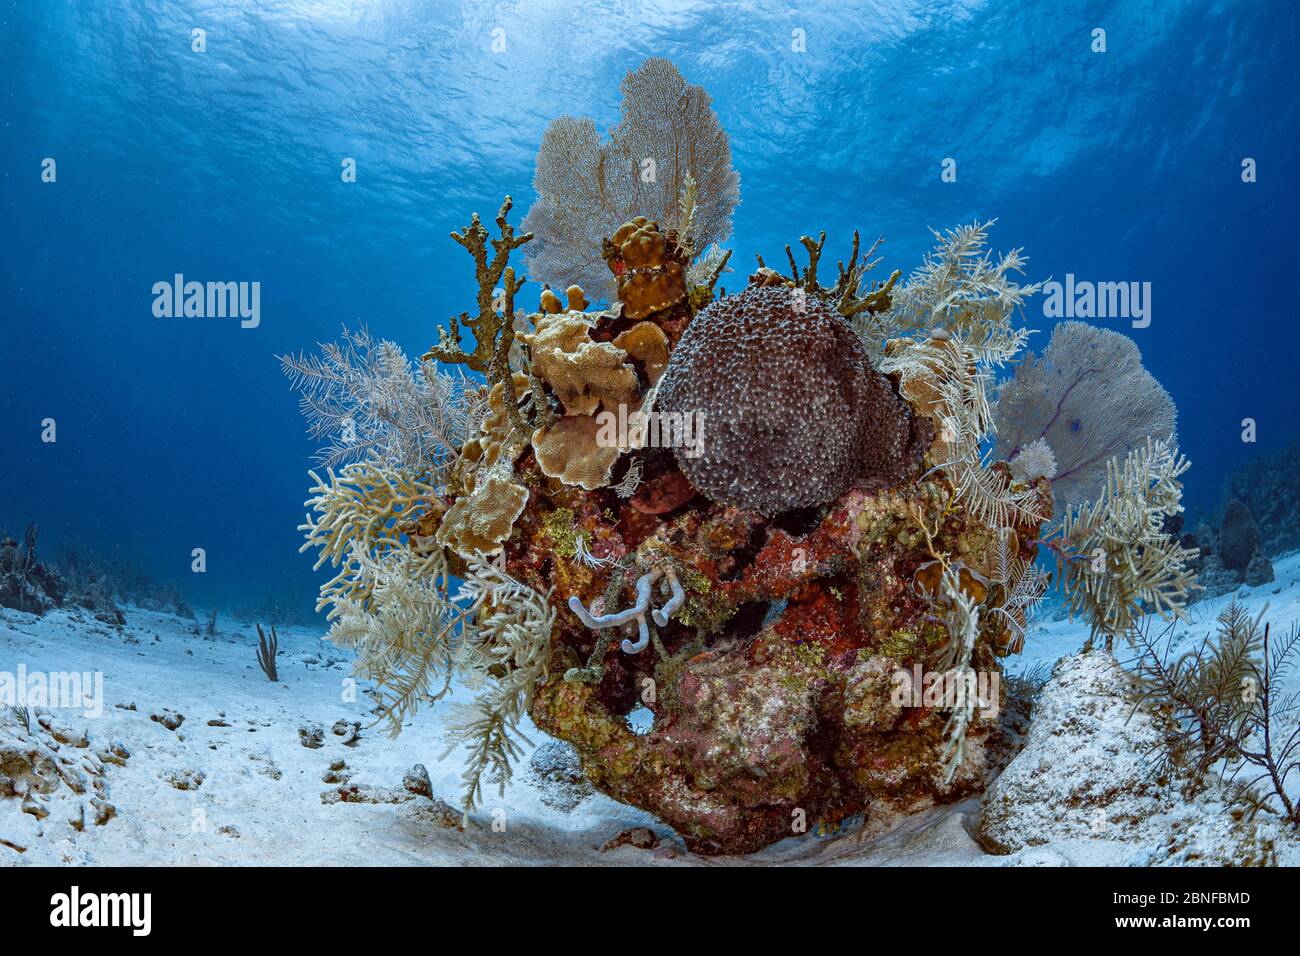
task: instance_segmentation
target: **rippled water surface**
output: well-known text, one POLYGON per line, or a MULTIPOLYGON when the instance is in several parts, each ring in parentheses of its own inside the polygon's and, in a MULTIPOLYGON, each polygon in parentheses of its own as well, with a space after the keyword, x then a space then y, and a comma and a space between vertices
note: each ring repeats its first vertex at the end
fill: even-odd
MULTIPOLYGON (((310 444, 274 358, 363 322, 418 354, 435 338, 435 326, 470 303, 473 271, 447 233, 512 193, 520 217, 532 200, 533 157, 547 121, 562 114, 591 115, 603 129, 617 121, 620 77, 650 55, 666 56, 711 93, 742 179, 734 261, 747 271, 756 252, 780 262, 784 244, 824 228, 832 261, 857 229, 887 236, 885 266, 910 270, 929 243, 928 228, 996 216, 995 243, 1027 248, 1031 275, 1152 282, 1152 326, 1134 334, 1148 364, 1180 405, 1182 445, 1195 463, 1188 499, 1209 505, 1226 470, 1295 433, 1293 330, 1297 297, 1297 22, 1292 4, 1256 2, 596 3, 460 3, 344 0, 13 2, 0 5, 3 254, 0 356, 0 523, 12 531, 37 517, 51 546, 70 539, 140 550, 160 573, 184 573, 193 546, 209 549, 207 588, 250 597, 291 589, 306 604, 313 582, 306 559, 295 554, 310 444), (153 318, 151 286, 179 272, 200 279, 260 280, 263 290, 261 327, 153 318), (1244 447, 1237 435, 1244 416, 1259 420, 1260 444, 1244 447), (59 421, 55 446, 37 441, 44 417, 59 421), (356 158, 358 182, 340 182, 340 158, 356 158), (40 182, 42 158, 57 158, 58 183, 40 182), (1257 159, 1259 182, 1241 183, 1242 158, 1257 159), (957 159, 957 183, 940 182, 940 162, 957 159), (1091 30, 1107 30, 1107 52, 1091 52, 1091 30), (206 30, 207 52, 191 51, 193 28, 206 30)), ((1039 309, 1030 325, 1050 330, 1039 309)))

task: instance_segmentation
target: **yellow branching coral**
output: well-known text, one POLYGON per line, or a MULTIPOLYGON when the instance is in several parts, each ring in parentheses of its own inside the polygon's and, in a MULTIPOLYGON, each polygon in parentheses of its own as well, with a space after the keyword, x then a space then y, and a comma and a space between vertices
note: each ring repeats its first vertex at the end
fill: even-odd
POLYGON ((600 407, 614 410, 635 400, 639 390, 635 370, 626 364, 627 352, 611 342, 596 342, 591 339, 591 320, 579 312, 534 315, 537 330, 522 337, 531 349, 532 370, 553 390, 568 415, 590 415, 600 407))
POLYGON ((1168 618, 1181 617, 1190 593, 1196 586, 1194 573, 1186 566, 1198 551, 1181 547, 1164 529, 1164 518, 1182 511, 1180 477, 1191 465, 1169 441, 1148 439, 1144 447, 1107 463, 1107 480, 1098 498, 1068 512, 1047 542, 1058 558, 1059 576, 1071 614, 1086 613, 1096 634, 1133 636, 1147 610, 1168 618))
POLYGON ((818 278, 818 269, 826 238, 825 231, 820 232, 817 241, 806 235, 799 238, 809 258, 808 266, 801 273, 789 243, 784 247, 791 272, 790 279, 767 267, 761 255, 757 256, 758 269, 750 278, 750 284, 765 287, 780 285, 799 288, 826 301, 861 331, 875 314, 887 312, 891 308, 893 288, 901 274, 897 269, 883 282, 870 279, 869 275, 881 261, 870 258, 883 241, 883 235, 860 257, 860 233, 854 230, 851 255, 847 269, 841 261, 837 263, 838 276, 834 286, 822 285, 818 278))
POLYGON ((507 405, 511 419, 517 429, 523 432, 525 425, 515 401, 513 378, 510 363, 514 341, 514 297, 526 280, 507 264, 512 251, 534 238, 530 232, 517 236, 507 220, 512 204, 511 196, 506 196, 496 218, 500 239, 490 239, 476 212, 472 217, 470 225, 450 236, 474 258, 476 272, 478 317, 471 317, 467 311, 449 321, 448 328, 439 330, 439 343, 431 348, 423 359, 465 365, 486 375, 490 385, 501 384, 507 393, 507 405), (475 337, 475 348, 467 353, 460 343, 461 325, 468 327, 475 337), (494 252, 489 261, 488 254, 489 244, 494 252))
MULTIPOLYGON (((409 548, 412 544, 403 529, 436 501, 435 488, 420 477, 372 459, 350 464, 337 473, 329 468, 326 481, 313 471, 312 497, 306 503, 316 514, 308 514, 299 529, 307 537, 300 551, 319 547, 320 554, 314 567, 318 569, 327 561, 341 570, 321 588, 316 610, 331 608, 327 616, 332 621, 340 611, 341 603, 346 602, 367 609, 370 605, 375 582, 362 571, 363 558, 409 548)), ((446 565, 441 551, 434 547, 423 556, 429 574, 439 574, 446 565)))

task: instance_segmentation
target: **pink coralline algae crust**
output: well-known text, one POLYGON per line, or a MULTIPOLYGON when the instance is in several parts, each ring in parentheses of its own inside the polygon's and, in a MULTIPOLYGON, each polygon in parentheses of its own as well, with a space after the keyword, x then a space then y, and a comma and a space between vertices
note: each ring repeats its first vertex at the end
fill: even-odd
MULTIPOLYGON (((923 484, 899 493, 846 492, 810 527, 784 526, 755 513, 699 498, 668 516, 645 543, 678 571, 688 595, 684 612, 656 633, 657 648, 635 656, 607 653, 602 677, 592 684, 565 680, 565 671, 586 661, 596 637, 568 614, 561 616, 548 678, 536 695, 531 714, 541 730, 575 745, 592 785, 617 799, 648 810, 678 830, 694 852, 746 854, 791 834, 797 810, 810 822, 835 822, 868 810, 907 810, 976 793, 1009 756, 1020 710, 1013 705, 995 717, 977 717, 967 736, 967 756, 952 781, 944 782, 941 757, 949 711, 890 703, 896 672, 926 665, 947 638, 931 607, 911 586, 915 570, 929 558, 924 546, 908 537, 915 508, 939 528, 939 543, 956 553, 985 551, 983 530, 956 513, 940 519, 938 504, 923 484), (640 735, 630 728, 625 715, 640 705, 654 714, 652 730, 640 735)), ((540 541, 511 560, 511 570, 540 585, 562 564, 540 541)), ((606 515, 584 508, 578 528, 610 553, 623 553, 622 536, 606 515)), ((604 600, 609 576, 599 571, 577 592, 589 607, 604 600)), ((978 645, 973 667, 997 672, 991 634, 978 645)))
POLYGON ((694 486, 710 498, 768 515, 831 502, 861 477, 877 477, 898 481, 919 463, 918 443, 912 441, 912 416, 906 404, 897 397, 888 380, 872 368, 863 345, 848 323, 817 295, 781 286, 755 287, 711 303, 694 317, 672 354, 656 400, 656 411, 698 416, 704 437, 703 453, 693 458, 678 449, 678 464, 694 486))

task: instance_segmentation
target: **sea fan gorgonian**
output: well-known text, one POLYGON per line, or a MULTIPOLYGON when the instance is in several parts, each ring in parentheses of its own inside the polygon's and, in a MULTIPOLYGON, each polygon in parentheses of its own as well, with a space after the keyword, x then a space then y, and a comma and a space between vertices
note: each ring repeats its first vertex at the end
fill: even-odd
POLYGON ((668 228, 682 229, 682 205, 689 179, 695 181, 694 211, 689 231, 691 247, 701 251, 730 237, 732 212, 739 200, 739 177, 732 165, 729 142, 703 88, 688 83, 669 60, 652 57, 622 80, 622 118, 603 141, 591 118, 560 117, 547 126, 537 157, 534 184, 538 197, 521 226, 536 236, 526 253, 529 273, 559 289, 574 285, 612 300, 614 281, 601 255, 602 241, 615 233, 619 226, 639 215, 668 228))
POLYGON ((1076 321, 1065 321, 1056 326, 1048 346, 1040 357, 1030 353, 1016 368, 1015 375, 1000 386, 994 416, 997 434, 996 454, 1016 466, 1017 459, 1037 443, 1046 441, 1057 468, 1051 482, 1057 502, 1076 504, 1092 496, 1106 476, 1107 462, 1142 447, 1148 438, 1174 443, 1177 410, 1167 391, 1142 365, 1141 354, 1133 340, 1119 333, 1076 321))

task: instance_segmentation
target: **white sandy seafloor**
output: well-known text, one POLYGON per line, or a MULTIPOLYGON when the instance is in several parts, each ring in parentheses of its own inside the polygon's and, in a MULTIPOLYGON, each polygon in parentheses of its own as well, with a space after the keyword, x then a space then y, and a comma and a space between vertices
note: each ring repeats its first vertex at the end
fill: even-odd
MULTIPOLYGON (((194 621, 127 606, 128 626, 118 631, 81 612, 53 611, 42 617, 0 608, 0 670, 103 672, 105 711, 94 719, 77 710, 50 709, 32 721, 30 735, 87 786, 80 795, 68 786, 42 801, 46 816, 25 812, 18 797, 0 798, 0 865, 333 865, 552 864, 655 865, 762 863, 866 865, 1123 865, 1232 862, 1239 851, 1226 834, 1228 815, 1211 803, 1166 805, 1156 813, 1150 800, 1094 780, 1099 794, 1084 827, 1066 818, 1049 789, 1077 787, 1080 781, 1055 778, 1137 763, 1124 749, 1131 735, 1123 708, 1089 707, 1092 736, 1081 742, 1045 724, 1001 782, 1011 828, 1023 827, 1025 846, 1007 856, 986 853, 971 835, 981 809, 978 798, 917 813, 886 828, 848 826, 831 835, 809 832, 740 859, 695 857, 654 817, 577 786, 554 783, 532 769, 527 752, 503 799, 493 785, 466 829, 434 799, 403 790, 403 776, 416 763, 428 768, 434 797, 459 805, 461 755, 442 756, 447 744, 445 703, 422 709, 396 740, 374 723, 374 701, 361 686, 354 701, 344 700, 350 661, 313 629, 285 628, 280 633, 279 683, 268 682, 255 661, 253 627, 219 618, 217 639, 204 640, 194 621), (611 838, 633 827, 649 827, 659 838, 658 847, 601 849, 611 838), (341 785, 378 802, 322 802, 322 794, 338 793, 341 785), (298 728, 318 723, 325 733, 318 749, 302 745, 298 728), (99 826, 89 798, 110 803, 117 813, 99 826), (185 715, 174 732, 150 717, 166 710, 185 715), (362 725, 358 740, 332 732, 339 720, 362 725), (1147 815, 1141 827, 1107 823, 1147 815), (119 763, 99 759, 116 751, 130 755, 119 763), (1033 793, 1005 792, 1023 780, 1033 793)), ((1267 606, 1276 634, 1300 621, 1299 553, 1276 561, 1276 582, 1236 593, 1255 612, 1267 606)), ((1087 636, 1079 622, 1045 621, 1035 625, 1014 671, 1077 653, 1087 636)), ((1193 605, 1190 622, 1177 628, 1185 647, 1208 632, 1230 595, 1193 605)), ((1300 864, 1296 840, 1270 823, 1277 863, 1300 864)), ((1074 723, 1068 687, 1053 699, 1061 728, 1074 723)), ((1094 654, 1074 664, 1072 678, 1095 679, 1099 658, 1094 654)), ((0 710, 0 744, 20 733, 11 715, 0 710)), ((535 745, 547 738, 529 729, 535 745)))

